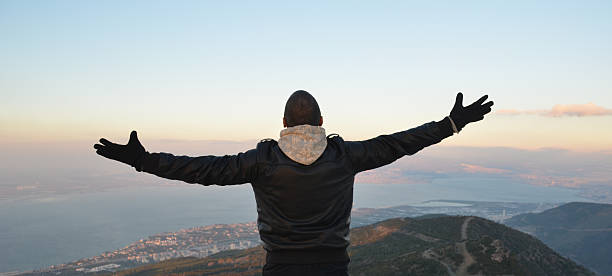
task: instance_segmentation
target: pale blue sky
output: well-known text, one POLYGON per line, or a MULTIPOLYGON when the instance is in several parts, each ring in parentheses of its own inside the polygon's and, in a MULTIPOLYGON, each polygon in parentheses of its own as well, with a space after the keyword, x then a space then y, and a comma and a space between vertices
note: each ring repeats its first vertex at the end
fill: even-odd
MULTIPOLYGON (((312 1, 289 4, 284 1, 81 1, 4 1, 0 2, 0 139, 7 141, 32 140, 96 140, 101 136, 125 140, 131 128, 151 139, 213 139, 246 140, 278 136, 284 103, 291 92, 298 89, 309 90, 320 102, 327 131, 339 133, 350 139, 358 139, 415 126, 423 122, 442 119, 450 111, 457 91, 463 91, 468 102, 487 92, 496 103, 495 109, 546 110, 557 104, 585 104, 590 102, 608 109, 612 108, 612 1, 334 1, 312 1)), ((480 146, 557 147, 581 149, 612 149, 612 116, 595 116, 554 118, 535 115, 500 116, 494 114, 449 143, 480 146)))

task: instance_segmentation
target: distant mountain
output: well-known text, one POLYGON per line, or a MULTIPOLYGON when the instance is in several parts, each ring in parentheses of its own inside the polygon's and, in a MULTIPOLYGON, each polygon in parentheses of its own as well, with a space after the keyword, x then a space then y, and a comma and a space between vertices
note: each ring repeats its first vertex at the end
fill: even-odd
POLYGON ((569 257, 596 272, 605 275, 612 275, 612 204, 583 203, 573 202, 536 214, 526 214, 518 215, 504 222, 510 226, 532 234, 552 248, 561 254, 569 257))
MULTIPOLYGON (((169 259, 183 257, 193 257, 202 258, 221 251, 233 249, 245 249, 258 245, 260 241, 255 221, 246 224, 212 225, 183 229, 176 232, 168 232, 156 234, 132 243, 125 247, 103 253, 96 256, 84 258, 64 264, 59 264, 28 272, 23 272, 19 275, 53 275, 57 274, 68 275, 90 275, 95 272, 124 270, 169 259)), ((431 200, 415 205, 409 205, 381 208, 358 208, 352 210, 351 221, 351 226, 355 228, 386 220, 390 218, 428 216, 434 217, 440 214, 483 217, 495 221, 502 221, 507 218, 521 213, 541 211, 559 206, 558 204, 534 203, 466 201, 450 200, 431 200)))
MULTIPOLYGON (((349 252, 352 261, 349 268, 351 275, 467 275, 471 274, 496 275, 594 275, 592 272, 555 252, 534 237, 488 220, 477 217, 449 216, 434 216, 425 218, 406 218, 392 219, 371 225, 356 228, 351 231, 351 245, 349 252)), ((112 275, 260 275, 265 253, 260 246, 252 249, 226 251, 204 258, 180 258, 118 272, 112 275)))

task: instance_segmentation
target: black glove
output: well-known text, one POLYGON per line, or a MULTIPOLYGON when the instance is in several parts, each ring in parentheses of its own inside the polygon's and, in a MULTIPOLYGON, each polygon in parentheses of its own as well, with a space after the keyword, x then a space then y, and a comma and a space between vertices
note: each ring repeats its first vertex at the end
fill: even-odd
POLYGON ((482 104, 488 97, 488 95, 485 95, 473 103, 468 106, 464 107, 462 103, 463 99, 463 95, 460 91, 456 97, 456 101, 452 110, 450 116, 459 131, 467 124, 473 122, 479 121, 483 119, 485 114, 489 113, 494 103, 492 101, 482 104))
POLYGON ((130 139, 126 145, 121 145, 113 143, 103 138, 98 141, 102 144, 95 144, 94 147, 96 149, 96 153, 104 157, 128 164, 136 168, 137 163, 141 157, 143 157, 146 153, 145 149, 140 142, 137 137, 136 131, 132 131, 130 135, 130 139))

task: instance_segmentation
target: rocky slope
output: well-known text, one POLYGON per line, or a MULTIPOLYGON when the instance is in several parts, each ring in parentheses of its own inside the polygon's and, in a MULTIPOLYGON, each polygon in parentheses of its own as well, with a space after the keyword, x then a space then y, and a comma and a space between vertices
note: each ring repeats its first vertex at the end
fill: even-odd
MULTIPOLYGON (((379 223, 353 229, 351 233, 352 246, 348 249, 352 260, 349 269, 351 275, 595 275, 587 269, 556 253, 534 237, 500 224, 477 217, 449 216, 440 216, 414 219, 406 218, 391 219, 379 223)), ((265 255, 261 246, 245 250, 226 251, 204 258, 181 258, 119 272, 113 275, 260 275, 265 255)))

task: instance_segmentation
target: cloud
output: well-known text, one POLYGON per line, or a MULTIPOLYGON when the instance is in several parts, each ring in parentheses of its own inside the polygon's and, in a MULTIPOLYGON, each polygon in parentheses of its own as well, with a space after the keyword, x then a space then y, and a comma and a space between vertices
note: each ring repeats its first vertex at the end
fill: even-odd
POLYGON ((598 106, 592 103, 586 104, 578 104, 562 105, 558 104, 554 106, 551 111, 545 115, 556 117, 563 116, 593 116, 612 115, 612 109, 608 109, 600 106, 598 106))
POLYGON ((526 110, 506 109, 498 110, 495 114, 506 115, 538 115, 552 117, 574 116, 578 117, 589 116, 601 116, 612 115, 612 110, 601 106, 596 105, 592 103, 586 104, 557 104, 553 106, 551 110, 526 110))
POLYGON ((477 165, 470 164, 464 163, 459 164, 462 166, 464 171, 471 173, 478 173, 497 174, 501 174, 510 172, 509 170, 494 168, 485 167, 477 165))
POLYGON ((39 186, 29 185, 19 185, 15 187, 17 191, 30 190, 37 189, 38 187, 39 186))
POLYGON ((525 174, 518 174, 518 177, 526 180, 530 183, 535 185, 544 186, 560 186, 570 188, 577 188, 588 184, 593 182, 597 182, 599 180, 588 177, 575 177, 561 176, 545 175, 541 175, 530 173, 525 174))

